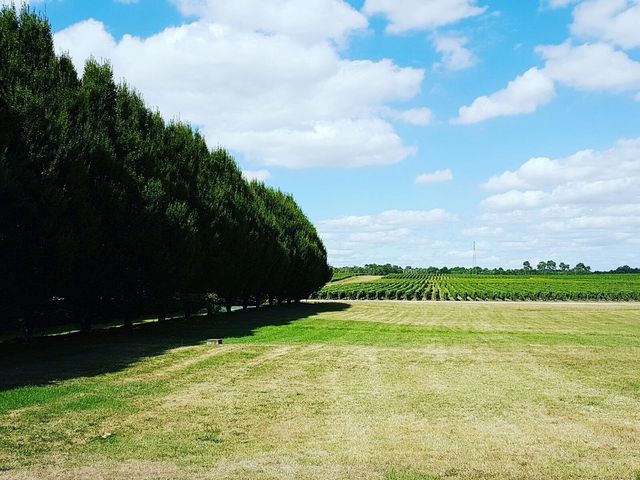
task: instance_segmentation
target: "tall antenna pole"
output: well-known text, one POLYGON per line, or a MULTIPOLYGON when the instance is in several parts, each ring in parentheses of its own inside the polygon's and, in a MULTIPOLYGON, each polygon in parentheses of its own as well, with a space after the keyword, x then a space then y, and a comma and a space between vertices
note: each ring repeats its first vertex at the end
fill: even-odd
POLYGON ((476 247, 476 243, 474 240, 473 245, 473 266, 472 273, 476 274, 475 273, 475 269, 477 265, 476 247))

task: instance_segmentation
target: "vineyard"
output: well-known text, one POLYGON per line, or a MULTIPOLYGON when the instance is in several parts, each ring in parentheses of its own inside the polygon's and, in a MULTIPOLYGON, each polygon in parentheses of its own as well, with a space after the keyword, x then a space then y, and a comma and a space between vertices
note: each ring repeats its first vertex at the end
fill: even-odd
POLYGON ((552 300, 565 301, 640 301, 640 274, 620 275, 566 275, 562 274, 522 276, 494 275, 433 275, 412 273, 387 275, 383 278, 367 282, 354 282, 346 284, 329 284, 311 297, 316 299, 377 300, 415 300, 452 301, 499 300, 523 301, 534 300, 548 301, 552 300))

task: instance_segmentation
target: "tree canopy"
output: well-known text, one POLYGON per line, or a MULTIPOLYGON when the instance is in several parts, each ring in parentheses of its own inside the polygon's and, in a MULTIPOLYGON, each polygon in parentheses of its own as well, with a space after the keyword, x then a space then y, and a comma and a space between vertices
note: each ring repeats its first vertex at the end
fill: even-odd
POLYGON ((210 150, 202 136, 187 123, 165 122, 158 112, 148 108, 139 94, 125 83, 115 83, 110 65, 89 59, 80 78, 68 57, 55 54, 49 22, 27 9, 3 8, 0 12, 0 263, 3 267, 0 288, 1 319, 21 317, 33 322, 64 304, 64 310, 87 326, 100 315, 128 319, 146 309, 164 313, 172 302, 185 302, 193 298, 219 298, 224 305, 259 304, 264 300, 292 300, 304 298, 322 286, 330 277, 325 248, 316 231, 292 197, 259 183, 245 181, 235 160, 223 149, 210 150))

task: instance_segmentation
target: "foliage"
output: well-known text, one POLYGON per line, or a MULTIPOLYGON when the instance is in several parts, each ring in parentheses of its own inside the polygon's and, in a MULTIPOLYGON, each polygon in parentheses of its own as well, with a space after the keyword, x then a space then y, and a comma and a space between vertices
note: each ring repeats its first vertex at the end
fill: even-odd
POLYGON ((350 267, 333 267, 333 280, 349 278, 349 276, 362 275, 385 275, 403 273, 404 269, 399 266, 388 264, 383 265, 373 264, 367 264, 363 267, 354 266, 350 267), (340 278, 339 275, 348 275, 340 278))
POLYGON ((0 285, 1 319, 24 318, 28 326, 52 317, 53 312, 61 309, 87 327, 100 316, 129 320, 143 311, 155 310, 163 317, 174 302, 183 303, 188 313, 191 304, 208 302, 214 292, 224 305, 258 303, 267 297, 286 301, 304 298, 331 278, 324 247, 314 228, 291 197, 260 184, 245 182, 235 161, 222 148, 210 152, 202 136, 186 123, 165 123, 159 114, 147 108, 139 95, 125 84, 115 84, 110 66, 89 60, 80 79, 68 57, 55 55, 49 22, 25 8, 4 7, 0 12, 0 264, 4 267, 0 285))
POLYGON ((546 275, 551 273, 566 274, 573 274, 610 273, 614 274, 635 273, 640 273, 640 268, 632 268, 626 265, 607 272, 592 271, 591 267, 581 262, 577 263, 573 268, 568 264, 563 262, 556 264, 554 260, 540 261, 534 269, 529 261, 524 261, 522 269, 489 268, 475 267, 471 268, 458 266, 454 267, 416 267, 408 266, 404 267, 388 264, 384 265, 368 264, 363 267, 356 266, 344 267, 333 267, 334 274, 332 280, 343 279, 358 275, 373 275, 406 274, 410 273, 419 274, 451 274, 496 275, 528 275, 541 274, 546 275))
POLYGON ((329 284, 312 297, 323 299, 349 299, 448 300, 611 300, 634 301, 640 300, 640 275, 533 275, 529 276, 515 275, 454 275, 409 273, 407 274, 393 274, 377 280, 344 284, 329 284))

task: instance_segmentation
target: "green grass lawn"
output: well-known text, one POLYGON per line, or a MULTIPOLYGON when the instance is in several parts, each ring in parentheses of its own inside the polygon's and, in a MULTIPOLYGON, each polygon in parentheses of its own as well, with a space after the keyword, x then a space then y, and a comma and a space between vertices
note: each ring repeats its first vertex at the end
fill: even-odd
POLYGON ((294 479, 578 479, 640 479, 640 304, 410 303, 370 302, 305 304, 230 315, 140 325, 131 332, 120 329, 35 339, 32 344, 0 344, 0 479, 294 479), (206 338, 226 338, 222 347, 206 345, 206 338))

